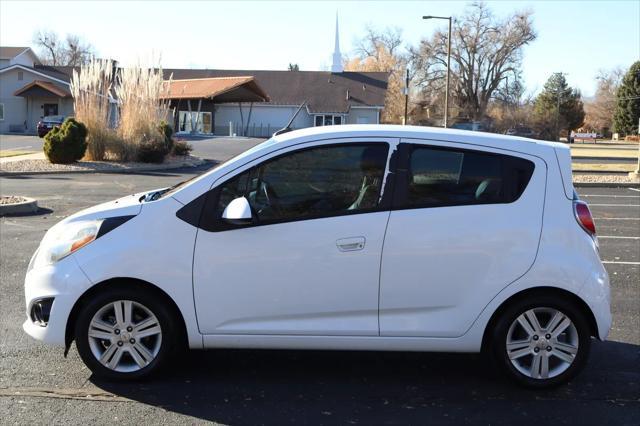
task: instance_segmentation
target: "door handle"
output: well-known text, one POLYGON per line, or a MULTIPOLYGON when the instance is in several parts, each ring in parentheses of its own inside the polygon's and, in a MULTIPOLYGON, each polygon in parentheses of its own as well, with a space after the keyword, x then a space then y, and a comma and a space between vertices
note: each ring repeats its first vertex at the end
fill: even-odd
POLYGON ((337 248, 342 252, 363 250, 366 240, 364 237, 349 237, 351 238, 337 239, 336 244, 337 248))

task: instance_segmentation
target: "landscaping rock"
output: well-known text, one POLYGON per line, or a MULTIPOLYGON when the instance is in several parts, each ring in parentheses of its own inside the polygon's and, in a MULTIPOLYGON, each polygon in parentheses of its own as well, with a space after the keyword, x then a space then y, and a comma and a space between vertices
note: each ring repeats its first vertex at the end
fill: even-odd
POLYGON ((69 164, 53 164, 44 159, 30 159, 0 163, 0 174, 10 175, 15 174, 48 173, 83 172, 129 172, 159 170, 173 169, 183 167, 194 167, 203 164, 204 160, 191 156, 173 156, 167 158, 162 164, 154 164, 134 162, 94 161, 80 161, 69 164))

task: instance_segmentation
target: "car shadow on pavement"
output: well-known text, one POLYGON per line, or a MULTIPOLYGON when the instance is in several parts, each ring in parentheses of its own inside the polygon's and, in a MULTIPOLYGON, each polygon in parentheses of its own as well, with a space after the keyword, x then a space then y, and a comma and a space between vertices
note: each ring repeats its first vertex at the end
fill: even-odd
POLYGON ((442 423, 511 424, 524 414, 531 421, 538 419, 561 423, 580 422, 580 418, 604 422, 631 421, 640 409, 640 346, 622 343, 593 341, 591 360, 586 369, 572 383, 552 390, 538 391, 521 388, 504 379, 484 356, 469 354, 436 354, 377 352, 268 351, 242 350, 193 351, 179 356, 161 377, 143 383, 112 383, 90 378, 96 386, 119 396, 200 419, 228 424, 282 424, 299 423, 322 424, 442 423))

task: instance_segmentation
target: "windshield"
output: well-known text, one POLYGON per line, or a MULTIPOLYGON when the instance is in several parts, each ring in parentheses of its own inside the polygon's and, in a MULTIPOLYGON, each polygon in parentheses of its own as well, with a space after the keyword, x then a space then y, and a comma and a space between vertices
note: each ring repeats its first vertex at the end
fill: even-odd
POLYGON ((56 123, 64 121, 62 116, 45 116, 42 121, 45 122, 56 122, 56 123))
POLYGON ((267 148, 276 143, 275 139, 271 138, 229 159, 218 164, 212 168, 170 187, 160 190, 151 192, 142 197, 140 201, 148 202, 157 200, 165 197, 170 196, 185 186, 189 183, 206 174, 214 171, 232 162, 239 160, 263 149, 267 148))

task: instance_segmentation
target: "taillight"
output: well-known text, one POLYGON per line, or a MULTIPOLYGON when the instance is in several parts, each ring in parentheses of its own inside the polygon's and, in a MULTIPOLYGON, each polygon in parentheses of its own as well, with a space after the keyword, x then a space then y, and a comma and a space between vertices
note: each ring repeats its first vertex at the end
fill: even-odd
POLYGON ((579 200, 575 200, 573 204, 574 208, 574 212, 576 219, 582 228, 588 233, 593 236, 595 236, 596 232, 594 221, 587 203, 579 200))

